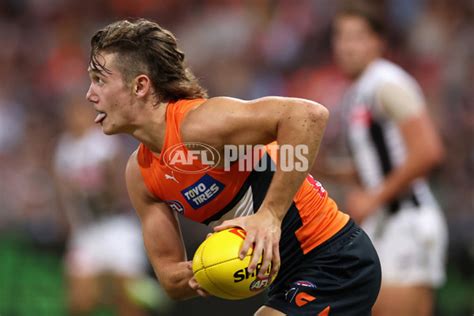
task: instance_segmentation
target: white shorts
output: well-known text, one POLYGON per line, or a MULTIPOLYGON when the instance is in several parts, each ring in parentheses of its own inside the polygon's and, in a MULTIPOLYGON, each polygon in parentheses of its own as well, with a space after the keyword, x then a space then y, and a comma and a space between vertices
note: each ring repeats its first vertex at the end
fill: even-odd
POLYGON ((66 258, 66 267, 68 274, 75 276, 95 276, 102 273, 108 272, 127 277, 133 277, 143 275, 146 270, 146 259, 140 227, 137 219, 126 215, 117 215, 102 220, 98 222, 79 229, 72 237, 69 242, 66 258))
POLYGON ((419 208, 405 208, 392 215, 388 215, 383 212, 379 212, 366 219, 361 226, 367 233, 371 239, 378 253, 382 269, 382 285, 404 286, 427 285, 433 287, 439 287, 445 281, 445 260, 448 240, 446 223, 442 212, 434 207, 421 207, 419 208))

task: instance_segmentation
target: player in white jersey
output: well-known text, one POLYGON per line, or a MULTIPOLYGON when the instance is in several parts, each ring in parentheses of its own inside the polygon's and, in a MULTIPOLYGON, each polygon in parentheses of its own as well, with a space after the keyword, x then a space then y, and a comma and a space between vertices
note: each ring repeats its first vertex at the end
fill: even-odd
POLYGON ((384 46, 383 35, 383 22, 377 8, 366 3, 351 1, 342 6, 334 21, 334 34, 333 41, 335 57, 342 70, 354 80, 353 84, 346 94, 343 103, 349 148, 361 186, 348 194, 346 201, 346 208, 353 218, 358 220, 371 238, 379 255, 382 267, 382 289, 373 311, 375 315, 431 315, 433 311, 433 290, 442 284, 445 277, 444 264, 447 241, 447 232, 444 218, 425 178, 431 169, 441 162, 443 155, 443 148, 438 135, 429 117, 421 91, 414 79, 398 66, 381 58, 384 46))
POLYGON ((118 309, 117 315, 142 315, 142 311, 127 297, 126 285, 130 282, 139 279, 145 274, 146 262, 139 224, 131 211, 127 214, 127 206, 120 205, 124 192, 118 186, 122 183, 121 179, 114 179, 116 166, 120 156, 120 146, 117 139, 106 137, 101 131, 90 123, 94 116, 93 110, 82 104, 82 101, 75 100, 65 111, 66 130, 61 136, 55 152, 54 170, 61 204, 67 216, 70 228, 70 237, 66 257, 66 272, 68 288, 70 315, 89 315, 100 302, 102 297, 107 297, 118 309), (107 274, 111 276, 114 291, 103 292, 107 288, 102 285, 102 277, 107 274))

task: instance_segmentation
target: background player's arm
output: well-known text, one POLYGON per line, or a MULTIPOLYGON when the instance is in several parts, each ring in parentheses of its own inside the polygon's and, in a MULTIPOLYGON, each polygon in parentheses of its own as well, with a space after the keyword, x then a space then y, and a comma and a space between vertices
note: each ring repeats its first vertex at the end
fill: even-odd
POLYGON ((211 99, 188 115, 183 123, 181 131, 184 141, 194 141, 206 143, 220 149, 226 144, 243 145, 267 144, 276 140, 280 146, 285 145, 306 145, 308 150, 305 156, 308 162, 308 170, 299 171, 294 168, 290 171, 283 171, 278 165, 264 200, 256 214, 227 221, 214 229, 219 230, 238 225, 247 231, 246 238, 241 250, 241 258, 245 255, 250 247, 254 244, 254 254, 249 267, 250 272, 254 270, 263 250, 264 258, 260 271, 261 278, 271 261, 273 269, 272 273, 276 273, 279 267, 279 242, 281 230, 281 223, 286 213, 293 201, 294 196, 308 173, 315 159, 323 134, 329 114, 326 108, 319 104, 308 100, 278 97, 267 97, 250 101, 219 97, 211 99))
POLYGON ((188 283, 193 275, 191 267, 191 262, 186 261, 186 253, 176 213, 171 210, 165 203, 158 201, 149 193, 142 179, 138 164, 136 158, 136 152, 129 159, 126 170, 126 181, 131 201, 138 214, 141 221, 144 241, 147 253, 158 279, 161 285, 172 299, 185 299, 201 294, 191 288, 188 283))
POLYGON ((378 98, 384 112, 398 124, 404 142, 406 146, 406 159, 402 164, 390 172, 376 191, 370 192, 354 192, 347 201, 348 210, 353 214, 361 214, 365 216, 369 214, 379 206, 387 203, 403 193, 416 178, 426 176, 443 158, 444 153, 442 143, 423 103, 423 98, 410 88, 393 83, 386 83, 379 88, 378 98))

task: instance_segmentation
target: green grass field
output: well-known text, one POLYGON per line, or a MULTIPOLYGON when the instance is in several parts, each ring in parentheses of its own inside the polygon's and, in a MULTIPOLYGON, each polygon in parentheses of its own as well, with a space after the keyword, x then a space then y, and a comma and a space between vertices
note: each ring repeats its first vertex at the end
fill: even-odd
MULTIPOLYGON (((22 236, 9 234, 11 235, 0 235, 0 316, 63 316, 68 315, 66 303, 66 289, 63 274, 62 256, 60 249, 54 249, 36 246, 22 236)), ((448 269, 448 281, 438 294, 437 315, 445 316, 471 315, 473 311, 474 286, 467 280, 451 265, 448 269)), ((115 314, 105 307, 96 311, 92 316, 110 316, 115 314)), ((178 308, 175 312, 171 311, 170 315, 180 315, 178 308)), ((191 301, 180 304, 184 307, 188 304, 196 304, 191 301)))

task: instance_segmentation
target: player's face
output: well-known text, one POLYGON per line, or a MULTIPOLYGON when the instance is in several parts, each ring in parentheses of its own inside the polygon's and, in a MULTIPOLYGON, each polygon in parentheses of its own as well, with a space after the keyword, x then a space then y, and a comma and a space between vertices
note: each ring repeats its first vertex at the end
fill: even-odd
POLYGON ((358 76, 370 62, 381 55, 382 51, 382 42, 378 35, 372 30, 366 20, 361 17, 348 15, 340 15, 335 20, 334 25, 333 48, 336 61, 345 73, 352 77, 358 76))
POLYGON ((133 120, 133 104, 134 100, 131 91, 133 90, 127 86, 122 75, 115 65, 115 54, 102 54, 98 59, 109 72, 99 72, 89 67, 89 74, 91 81, 89 89, 86 96, 87 100, 94 104, 94 107, 97 112, 95 123, 100 124, 104 133, 109 135, 119 133, 127 133, 133 120))

